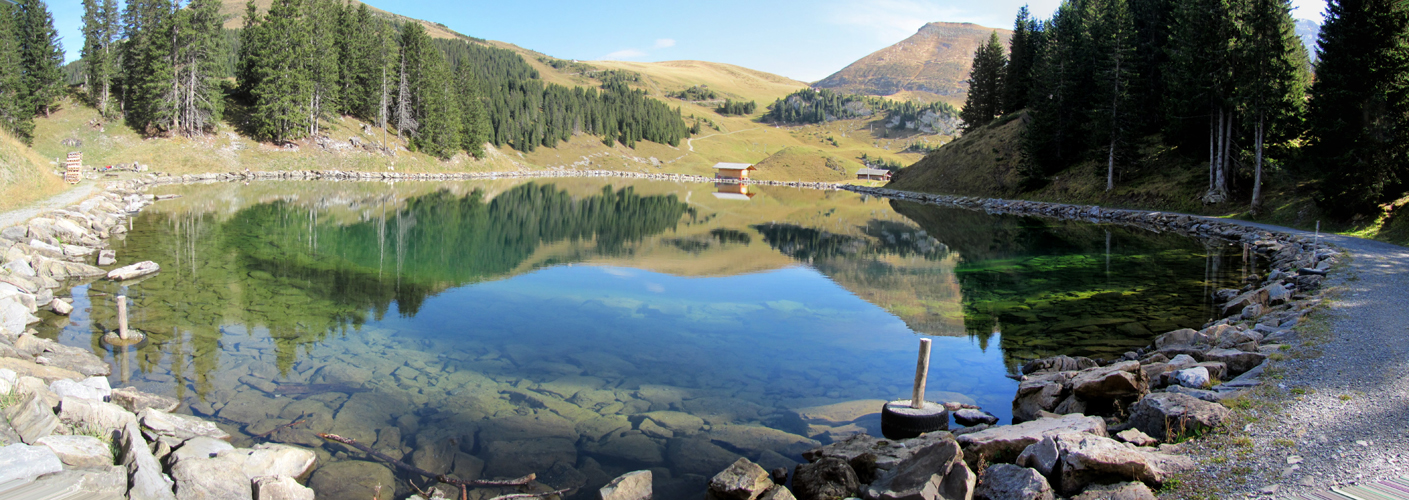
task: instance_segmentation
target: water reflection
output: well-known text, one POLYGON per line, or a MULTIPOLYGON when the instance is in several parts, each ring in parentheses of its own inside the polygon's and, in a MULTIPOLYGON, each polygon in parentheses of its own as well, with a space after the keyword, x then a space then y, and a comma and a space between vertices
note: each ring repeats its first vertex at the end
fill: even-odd
MULTIPOLYGON (((916 333, 936 337, 930 398, 978 403, 1006 420, 1015 383, 1004 376, 1027 358, 1062 353, 1109 357, 1150 342, 1155 332, 1202 324, 1209 315, 1208 289, 1233 286, 1252 268, 1222 261, 1238 258, 1220 245, 1120 228, 1005 217, 821 191, 774 189, 720 197, 722 186, 647 182, 612 186, 602 181, 565 179, 551 182, 436 184, 283 183, 170 187, 186 197, 158 204, 137 219, 118 252, 126 261, 156 260, 165 270, 140 284, 99 282, 74 291, 80 313, 48 333, 68 344, 97 346, 97 334, 113 325, 112 296, 124 293, 134 301, 132 324, 152 339, 120 373, 145 390, 171 394, 248 440, 277 428, 271 439, 320 447, 312 432, 334 432, 371 444, 394 457, 455 442, 445 469, 464 478, 539 472, 563 484, 595 486, 626 470, 664 466, 669 489, 695 496, 704 479, 743 454, 770 467, 788 466, 802 449, 876 427, 877 400, 907 395, 916 333)), ((320 446, 326 462, 347 458, 320 446)))

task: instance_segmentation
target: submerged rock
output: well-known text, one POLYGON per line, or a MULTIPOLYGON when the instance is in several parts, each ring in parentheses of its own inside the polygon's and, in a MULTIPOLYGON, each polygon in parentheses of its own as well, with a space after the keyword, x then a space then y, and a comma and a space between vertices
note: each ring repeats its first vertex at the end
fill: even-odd
POLYGON ((391 470, 381 464, 357 460, 334 462, 319 468, 311 477, 308 484, 317 494, 318 498, 372 500, 391 500, 394 496, 396 488, 396 480, 391 470))
POLYGON ((614 479, 599 490, 599 500, 652 500, 653 496, 652 480, 653 476, 651 470, 642 470, 624 474, 614 479))

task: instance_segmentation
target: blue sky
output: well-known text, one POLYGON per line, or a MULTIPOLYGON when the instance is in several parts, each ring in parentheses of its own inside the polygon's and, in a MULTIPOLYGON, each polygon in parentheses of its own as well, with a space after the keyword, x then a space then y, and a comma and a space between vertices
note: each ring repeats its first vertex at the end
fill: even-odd
MULTIPOLYGON (((1060 2, 1056 0, 991 0, 985 3, 962 0, 720 0, 688 4, 679 2, 609 0, 604 2, 553 0, 452 1, 448 0, 368 0, 370 5, 403 15, 438 22, 467 35, 504 41, 564 59, 656 61, 688 59, 729 63, 810 82, 819 80, 868 54, 909 37, 928 21, 971 22, 990 27, 1010 27, 1017 9, 1026 3, 1037 17, 1048 17, 1060 2)), ((47 0, 70 60, 77 59, 81 45, 81 0, 47 0)), ((1326 0, 1294 0, 1294 17, 1321 21, 1326 0)))

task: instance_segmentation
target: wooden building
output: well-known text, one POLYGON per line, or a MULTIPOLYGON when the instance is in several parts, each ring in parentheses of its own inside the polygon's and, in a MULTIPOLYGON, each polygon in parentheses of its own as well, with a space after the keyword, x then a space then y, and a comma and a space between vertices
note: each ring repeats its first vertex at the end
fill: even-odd
POLYGON ((882 169, 864 168, 857 171, 857 180, 870 180, 889 181, 891 177, 891 171, 882 169))
POLYGON ((66 168, 64 177, 65 181, 72 184, 76 184, 82 180, 82 154, 79 152, 70 152, 67 156, 65 163, 66 168))
POLYGON ((744 180, 748 179, 749 172, 758 170, 753 165, 736 163, 717 163, 714 168, 717 170, 716 179, 733 179, 744 180))

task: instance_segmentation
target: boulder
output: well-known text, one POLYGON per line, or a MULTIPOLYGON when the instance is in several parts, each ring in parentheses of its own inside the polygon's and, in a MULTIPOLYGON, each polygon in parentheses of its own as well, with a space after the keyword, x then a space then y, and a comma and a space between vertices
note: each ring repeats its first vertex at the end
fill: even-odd
POLYGON ((1211 377, 1208 369, 1202 366, 1181 370, 1173 374, 1176 382, 1183 387, 1202 389, 1210 386, 1211 382, 1211 377))
POLYGON ((766 492, 763 496, 759 497, 759 500, 798 500, 787 487, 779 485, 766 492))
POLYGON ((1127 482, 1108 485, 1096 485, 1071 498, 1071 500, 1156 500, 1157 498, 1149 487, 1139 482, 1127 482))
POLYGON ((1230 349, 1214 349, 1204 353, 1204 361, 1209 362, 1220 362, 1226 365, 1230 375, 1236 376, 1250 370, 1264 362, 1267 356, 1261 353, 1230 349))
POLYGON ((860 484, 856 473, 846 460, 835 457, 825 457, 818 461, 796 466, 792 481, 793 494, 801 500, 833 500, 855 496, 859 492, 860 484))
POLYGON ((128 493, 132 500, 175 500, 176 497, 172 490, 173 486, 171 479, 165 476, 161 466, 153 455, 145 440, 137 423, 129 422, 119 435, 117 442, 121 462, 127 469, 130 487, 128 493))
POLYGON ((44 380, 47 384, 61 379, 77 380, 85 379, 85 375, 69 369, 53 366, 47 366, 26 360, 0 357, 0 369, 7 369, 16 373, 20 376, 31 376, 44 380))
POLYGON ((0 448, 0 484, 4 484, 10 481, 18 481, 23 484, 43 475, 63 471, 63 464, 58 456, 45 446, 32 446, 16 443, 0 448))
POLYGON ((419 468, 438 474, 443 474, 450 471, 455 457, 456 447, 449 439, 438 439, 424 443, 411 453, 410 463, 419 468))
POLYGON ((1267 288, 1263 288, 1238 295, 1224 304, 1222 309, 1224 317, 1243 311, 1243 309, 1251 305, 1257 305, 1264 306, 1268 305, 1270 292, 1267 288))
POLYGON ((356 460, 329 463, 315 471, 307 484, 316 492, 318 498, 370 500, 391 500, 394 496, 396 488, 396 480, 391 470, 378 463, 356 460))
POLYGON ((1047 480, 1035 469, 1008 464, 996 464, 987 468, 981 477, 981 481, 974 493, 975 500, 1054 500, 1054 494, 1047 480))
POLYGON ((652 480, 652 470, 643 470, 626 473, 616 478, 599 490, 599 500, 652 500, 653 496, 652 480))
POLYGON ((1164 441, 1174 441, 1183 436, 1201 433, 1208 429, 1214 428, 1231 416, 1231 411, 1221 405, 1204 401, 1187 395, 1174 393, 1157 393, 1148 395, 1132 407, 1129 421, 1133 427, 1157 439, 1164 441))
POLYGON ((183 442, 169 454, 163 458, 169 467, 187 460, 203 460, 215 458, 223 451, 235 449, 231 444, 225 441, 203 436, 199 436, 183 442))
MULTIPOLYGON (((111 373, 111 366, 89 350, 60 344, 51 340, 39 338, 24 334, 16 344, 16 350, 26 352, 35 357, 36 364, 64 369, 83 375, 73 379, 81 379, 97 376, 105 376, 111 373)), ((59 379, 48 379, 52 383, 59 379)))
POLYGON ((1044 418, 1015 425, 993 427, 979 432, 958 436, 957 441, 965 451, 965 456, 972 460, 982 457, 989 463, 1006 463, 1012 461, 1028 446, 1041 440, 1045 435, 1069 432, 1083 432, 1101 436, 1106 436, 1106 424, 1102 418, 1079 415, 1064 415, 1057 418, 1044 418))
POLYGON ((232 438, 228 433, 218 428, 215 424, 193 417, 176 414, 170 414, 154 408, 149 408, 144 410, 138 415, 143 428, 147 429, 157 435, 171 437, 182 441, 199 436, 205 436, 228 441, 232 438))
POLYGON ((1159 444, 1159 441, 1146 434, 1138 429, 1132 428, 1117 433, 1115 437, 1121 441, 1143 447, 1146 446, 1153 446, 1159 444))
POLYGON ((180 460, 171 469, 171 477, 175 482, 175 492, 177 500, 248 500, 253 496, 251 479, 243 473, 238 458, 222 456, 212 458, 180 460))
POLYGON ((312 451, 302 448, 284 444, 266 443, 256 445, 251 449, 237 449, 219 453, 223 455, 239 455, 243 457, 242 464, 243 471, 247 477, 252 478, 264 476, 284 476, 300 478, 308 474, 314 467, 317 461, 317 455, 312 451))
POLYGON ((708 491, 715 498, 721 500, 754 500, 758 498, 774 486, 767 471, 745 458, 741 458, 728 468, 713 477, 709 482, 708 491))
POLYGON ((115 281, 123 281, 130 280, 149 275, 154 274, 160 271, 160 265, 151 261, 144 261, 117 269, 111 271, 106 273, 107 279, 115 281))
POLYGON ((1071 381, 1072 393, 1083 400, 1090 409, 1102 414, 1108 413, 1110 409, 1105 407, 1116 401, 1128 400, 1132 401, 1142 395, 1148 393, 1148 382, 1138 361, 1126 361, 1107 366, 1084 370, 1076 374, 1071 381))
POLYGON ((923 434, 915 438, 896 440, 879 439, 866 434, 860 434, 849 437, 839 442, 804 452, 803 457, 810 461, 817 461, 825 457, 838 457, 850 463, 860 479, 864 481, 869 474, 869 469, 893 469, 911 457, 919 450, 934 444, 954 440, 954 435, 948 432, 940 431, 923 434), (868 455, 869 467, 858 467, 860 458, 868 455))
POLYGON ((1075 372, 1060 372, 1058 373, 1048 373, 1034 376, 1020 383, 1013 404, 1013 414, 1015 419, 1019 421, 1033 420, 1038 418, 1038 414, 1044 411, 1053 411, 1068 395, 1068 384, 1075 372))
POLYGON ((1155 340, 1155 346, 1157 350, 1161 350, 1168 346, 1191 346, 1204 344, 1208 344, 1208 338, 1203 334, 1195 330, 1186 328, 1169 332, 1162 335, 1155 340))
POLYGON ((956 423, 965 426, 971 426, 983 424, 986 425, 995 425, 999 420, 999 418, 987 412, 975 409, 964 408, 953 413, 956 423))
POLYGON ((60 410, 58 415, 61 421, 74 427, 107 433, 116 432, 126 427, 128 423, 137 423, 136 416, 117 405, 96 400, 84 399, 72 396, 67 396, 62 399, 59 406, 60 410))
POLYGON ((1047 435, 1037 442, 1025 448, 1015 461, 1016 465, 1033 469, 1045 477, 1051 477, 1054 471, 1058 470, 1059 461, 1061 457, 1060 452, 1055 440, 1055 435, 1047 435))
POLYGON ((932 444, 915 452, 911 457, 881 476, 866 489, 865 497, 870 500, 919 500, 964 499, 971 498, 977 479, 964 461, 965 455, 957 443, 951 439, 932 444))
POLYGON ((1134 480, 1158 487, 1168 477, 1168 473, 1159 467, 1157 462, 1151 462, 1149 454, 1128 447, 1109 438, 1083 434, 1063 434, 1053 437, 1061 456, 1057 478, 1058 490, 1067 495, 1076 494, 1092 483, 1104 484, 1134 480))
POLYGON ((173 411, 179 406, 180 402, 173 398, 147 393, 130 387, 111 390, 111 402, 120 406, 136 414, 141 414, 144 410, 151 408, 168 413, 173 411))
POLYGON ((32 393, 20 398, 18 402, 5 409, 4 414, 10 425, 20 437, 23 442, 29 444, 36 444, 39 439, 55 434, 61 434, 66 432, 62 424, 40 394, 32 393))
POLYGON ((111 395, 111 390, 105 377, 91 377, 81 382, 76 382, 69 380, 60 380, 52 382, 49 387, 51 391, 61 398, 71 396, 82 399, 101 401, 111 395))
POLYGON ((79 492, 79 497, 88 500, 123 500, 127 498, 128 482, 124 467, 109 465, 101 467, 61 471, 39 477, 30 486, 35 491, 64 491, 79 492))
POLYGON ((97 265, 101 267, 105 267, 113 265, 116 263, 116 252, 113 250, 100 250, 97 260, 97 265))
POLYGON ((1040 359, 1030 361, 1024 364, 1021 370, 1023 375, 1058 372, 1078 371, 1098 366, 1095 361, 1084 357, 1071 357, 1064 355, 1040 359))
POLYGON ((300 484, 293 478, 286 476, 265 476, 255 478, 252 483, 253 500, 315 500, 315 491, 300 484))
POLYGON ((71 314, 73 310, 73 306, 64 300, 54 300, 50 305, 52 311, 56 314, 64 316, 67 316, 71 314))
POLYGON ((66 465, 77 468, 89 468, 110 466, 114 464, 114 459, 110 446, 97 438, 90 436, 52 435, 39 439, 36 444, 49 448, 66 465))

